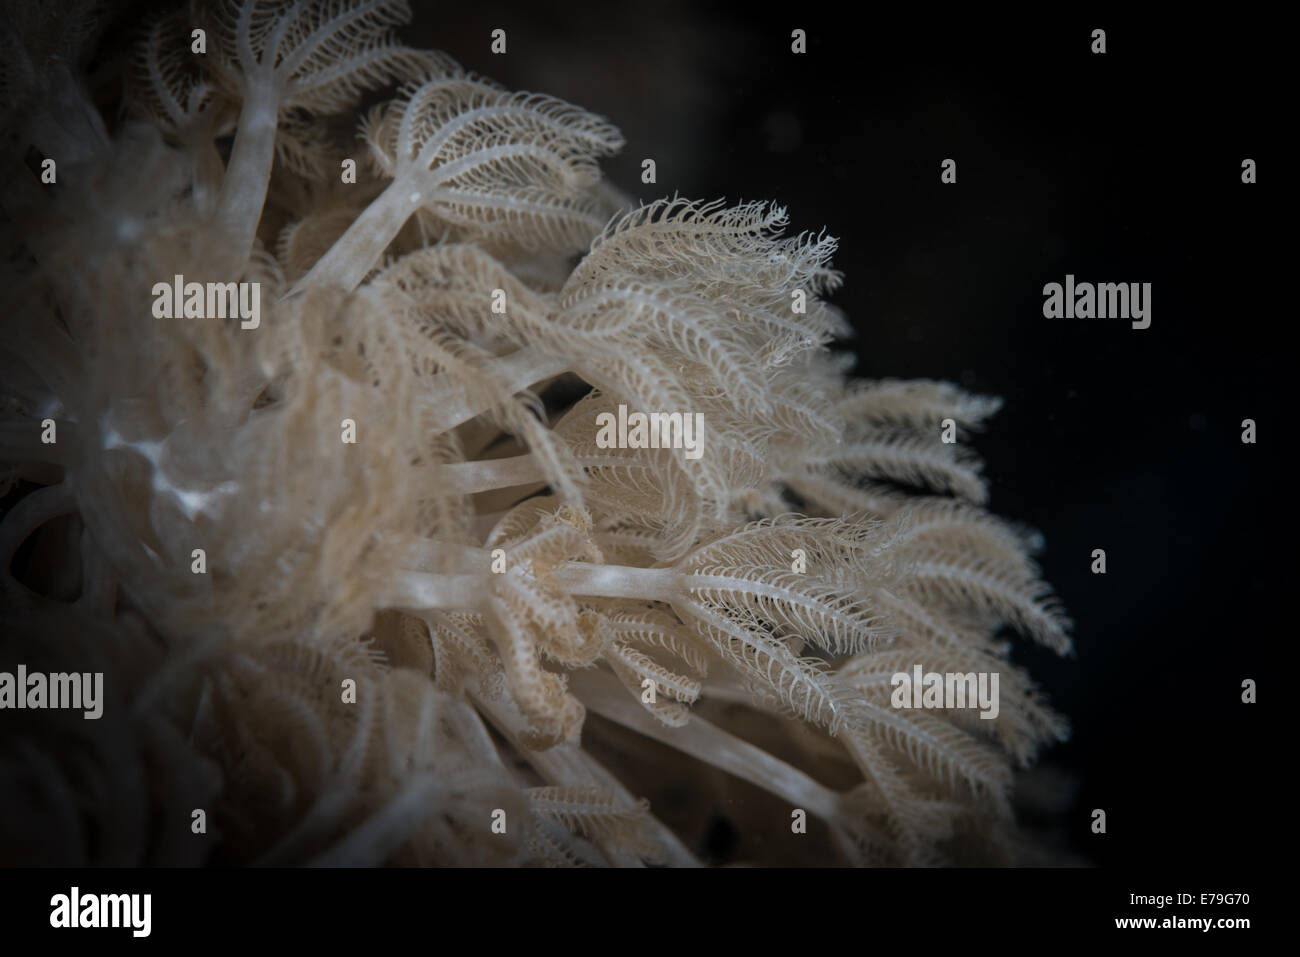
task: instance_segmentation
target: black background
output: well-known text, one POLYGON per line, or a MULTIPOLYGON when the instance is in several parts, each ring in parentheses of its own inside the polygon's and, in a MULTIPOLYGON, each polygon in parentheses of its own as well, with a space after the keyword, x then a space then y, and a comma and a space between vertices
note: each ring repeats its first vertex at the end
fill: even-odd
POLYGON ((1276 814, 1278 769, 1289 762, 1275 710, 1286 697, 1277 651, 1296 631, 1279 616, 1294 566, 1292 507, 1276 497, 1291 416, 1282 395, 1293 365, 1282 304, 1281 184, 1289 172, 1276 140, 1295 110, 1280 103, 1283 30, 1249 10, 1202 19, 1146 21, 1103 11, 957 19, 926 5, 907 17, 798 4, 770 14, 690 3, 569 4, 479 5, 455 13, 420 5, 408 36, 514 88, 551 93, 603 114, 622 128, 629 145, 607 168, 618 184, 645 201, 676 192, 689 198, 772 199, 788 206, 793 231, 826 229, 842 241, 835 262, 847 281, 834 298, 854 323, 860 375, 947 379, 1007 401, 975 446, 985 456, 994 512, 1041 529, 1048 543, 1041 564, 1076 622, 1077 658, 1063 660, 1024 645, 1017 651, 1074 725, 1074 738, 1045 757, 1077 782, 1068 834, 1074 852, 1103 867, 1198 865, 1226 878, 1250 874, 1283 824, 1276 814), (1152 327, 1135 331, 1126 320, 1044 319, 1042 287, 1069 274, 1090 282, 1151 282, 1152 327), (1240 703, 1243 678, 1259 682, 1260 704, 1240 703), (658 183, 640 184, 641 159, 656 159, 658 183), (1106 809, 1108 834, 1090 833, 1091 809, 1106 809), (958 183, 940 184, 940 162, 957 160, 958 183), (1106 549, 1108 574, 1090 573, 1092 549, 1106 549), (1258 422, 1258 445, 1240 442, 1244 418, 1258 422), (507 30, 507 54, 490 53, 490 32, 507 30), (808 53, 792 54, 790 32, 807 30, 808 53), (1092 29, 1107 31, 1106 54, 1090 53, 1092 29), (1246 157, 1258 162, 1258 184, 1240 182, 1246 157))
POLYGON ((1290 173, 1278 140, 1294 122, 1294 101, 1282 98, 1287 31, 1249 7, 1178 19, 1147 19, 1098 7, 1014 17, 958 16, 921 4, 883 15, 871 6, 787 5, 775 10, 685 2, 436 3, 416 0, 407 42, 441 50, 509 87, 553 94, 608 116, 628 138, 624 153, 606 165, 611 178, 636 198, 772 199, 787 206, 793 231, 826 229, 841 240, 835 262, 846 282, 834 298, 855 326, 860 375, 945 379, 1007 400, 975 445, 985 458, 994 512, 1042 530, 1047 544, 1040 562, 1074 619, 1077 656, 1066 660, 1022 644, 1016 651, 1074 726, 1074 739, 1044 757, 1077 785, 1066 819, 1071 847, 1084 860, 1121 871, 1189 866, 1223 877, 1221 891, 1250 876, 1289 831, 1279 800, 1281 770, 1291 761, 1280 706, 1288 699, 1279 652, 1297 630, 1281 613, 1294 572, 1294 509, 1277 482, 1288 473, 1294 321, 1282 183, 1290 173), (1042 287, 1069 274, 1090 282, 1151 282, 1152 326, 1136 331, 1124 320, 1045 319, 1042 287), (1260 704, 1240 703, 1243 678, 1259 682, 1260 704), (1091 809, 1106 809, 1108 834, 1090 833, 1091 809), (1089 573, 1094 548, 1107 550, 1107 575, 1089 573), (656 159, 658 183, 640 183, 642 159, 656 159), (956 159, 958 183, 940 183, 940 162, 956 159), (1245 417, 1258 423, 1258 445, 1239 441, 1245 417), (507 30, 507 54, 489 52, 494 28, 507 30), (790 32, 807 30, 808 53, 792 54, 790 32), (1107 30, 1107 53, 1089 52, 1094 28, 1107 30), (1258 162, 1258 184, 1241 183, 1241 162, 1258 162))
MULTIPOLYGON (((853 899, 873 937, 896 928, 912 941, 1016 935, 1114 933, 1115 914, 1168 915, 1129 906, 1130 893, 1255 890, 1291 840, 1280 802, 1281 770, 1290 762, 1280 650, 1297 631, 1282 614, 1295 566, 1293 508, 1279 485, 1291 425, 1292 325, 1282 184, 1289 172, 1278 139, 1294 122, 1294 102, 1282 98, 1287 32, 1249 6, 1156 23, 1090 6, 1087 15, 1035 13, 1030 19, 956 17, 919 4, 906 16, 792 3, 773 15, 684 2, 413 3, 418 16, 407 36, 515 88, 551 93, 607 115, 626 133, 628 148, 607 167, 615 182, 646 200, 675 192, 692 198, 771 199, 787 205, 794 230, 826 228, 842 240, 836 263, 847 279, 835 300, 853 320, 862 375, 943 378, 1008 400, 977 444, 992 480, 992 509, 1044 531, 1043 567, 1076 621, 1077 658, 1063 660, 1023 646, 1020 654, 1075 726, 1074 739, 1044 758, 1078 781, 1068 826, 1074 851, 1105 870, 1055 875, 918 873, 854 874, 853 899), (1139 332, 1120 320, 1045 320, 1040 289, 1070 272, 1081 280, 1153 283, 1153 326, 1139 332), (1260 682, 1260 704, 1240 704, 1242 678, 1260 682), (1108 575, 1089 574, 1091 550, 1107 549, 1108 575), (1108 834, 1089 833, 1089 811, 1107 809, 1108 834), (508 30, 508 54, 491 55, 489 32, 508 30), (1259 184, 1239 182, 1244 157, 1259 162, 1259 184), (1240 443, 1241 419, 1257 420, 1259 444, 1240 443), (790 53, 790 30, 808 31, 808 54, 790 53), (1106 28, 1109 52, 1092 56, 1089 33, 1106 28), (640 185, 640 161, 657 161, 658 184, 640 185), (940 184, 939 163, 957 160, 958 184, 940 184)), ((556 893, 538 894, 525 875, 316 872, 287 881, 275 873, 4 872, 0 872, 0 916, 8 938, 47 929, 50 895, 69 889, 154 892, 155 940, 285 939, 373 945, 375 932, 409 922, 469 918, 480 905, 495 938, 554 924, 556 893)), ((749 907, 691 925, 696 943, 737 949, 757 929, 770 950, 781 927, 807 938, 803 900, 845 900, 838 874, 823 898, 802 874, 771 912, 749 907)), ((649 872, 640 877, 657 900, 708 906, 718 901, 716 882, 691 887, 649 872)), ((732 871, 726 883, 745 900, 774 900, 770 876, 732 871)), ((606 892, 636 903, 622 883, 561 877, 590 904, 606 892)), ((1256 893, 1250 908, 1181 908, 1182 915, 1256 915, 1269 895, 1256 893)), ((79 944, 131 939, 126 932, 77 931, 79 944)))

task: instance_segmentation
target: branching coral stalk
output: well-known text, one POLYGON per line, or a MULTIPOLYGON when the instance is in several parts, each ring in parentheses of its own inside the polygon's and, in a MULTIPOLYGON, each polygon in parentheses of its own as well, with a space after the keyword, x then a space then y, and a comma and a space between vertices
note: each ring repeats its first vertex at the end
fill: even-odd
MULTIPOLYGON (((0 340, 0 482, 12 499, 0 519, 0 596, 22 642, 66 633, 72 656, 106 656, 122 708, 111 747, 155 789, 213 809, 213 861, 276 864, 696 864, 706 857, 701 818, 721 806, 743 819, 744 855, 763 860, 798 809, 823 820, 825 840, 805 843, 818 862, 917 864, 1008 859, 1014 771, 1069 731, 1011 659, 1011 632, 1065 653, 1069 626, 1031 557, 1043 538, 991 516, 982 467, 965 445, 942 440, 948 419, 964 441, 1000 404, 941 382, 855 381, 831 347, 848 325, 827 299, 840 282, 824 232, 787 236, 784 207, 671 198, 629 209, 600 178, 598 161, 623 143, 611 124, 570 104, 468 75, 443 54, 402 48, 391 33, 408 15, 399 0, 210 0, 143 29, 120 121, 105 122, 69 69, 79 58, 26 32, 15 42, 6 89, 32 110, 10 139, 83 169, 50 191, 17 161, 4 209, 29 234, 4 261, 13 334, 0 340), (260 284, 263 319, 255 332, 211 317, 154 318, 150 290, 178 275, 260 284), (992 721, 964 708, 895 708, 892 678, 922 670, 1002 675, 1001 710, 992 721), (703 417, 698 458, 677 447, 608 447, 596 423, 621 410, 703 417), (320 180, 347 151, 328 119, 352 110, 361 91, 405 84, 359 123, 373 166, 354 184, 320 180), (213 54, 188 58, 180 48, 191 22, 207 25, 213 54), (234 147, 223 171, 216 139, 234 127, 234 147)), ((98 820, 81 830, 59 741, 38 735, 0 758, 37 787, 69 834, 113 831, 98 820)), ((171 802, 156 816, 137 786, 121 833, 177 826, 171 802)), ((94 857, 69 842, 66 860, 94 857)))

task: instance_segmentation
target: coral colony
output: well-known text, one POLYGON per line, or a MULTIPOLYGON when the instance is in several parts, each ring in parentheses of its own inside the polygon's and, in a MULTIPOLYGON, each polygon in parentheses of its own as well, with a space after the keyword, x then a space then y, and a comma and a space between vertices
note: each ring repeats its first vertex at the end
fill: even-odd
POLYGON ((624 145, 607 120, 544 94, 514 92, 395 38, 409 11, 398 0, 213 0, 169 14, 141 30, 124 82, 104 91, 79 72, 98 39, 77 3, 16 5, 4 30, 8 241, 0 432, 4 619, 3 776, 13 782, 0 841, 50 863, 473 864, 706 864, 709 821, 730 807, 749 863, 913 864, 1022 861, 1028 845, 1012 811, 1013 771, 1067 731, 1010 656, 1009 631, 1066 653, 1067 627, 1030 557, 1036 538, 989 515, 979 463, 959 442, 1000 404, 937 381, 856 381, 831 345, 848 327, 826 298, 840 283, 825 234, 784 235, 784 208, 669 198, 636 208, 602 178, 599 161, 624 145), (18 676, 65 675, 57 696, 17 687, 18 676))

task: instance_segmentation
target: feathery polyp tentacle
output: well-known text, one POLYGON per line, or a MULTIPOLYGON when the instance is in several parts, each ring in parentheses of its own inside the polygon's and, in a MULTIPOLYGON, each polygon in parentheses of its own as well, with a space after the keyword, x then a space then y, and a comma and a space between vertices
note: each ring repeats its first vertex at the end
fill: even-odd
POLYGON ((406 92, 406 100, 368 118, 362 130, 382 172, 394 178, 390 190, 405 201, 389 200, 381 216, 353 225, 299 285, 338 281, 349 289, 361 280, 417 207, 482 237, 534 246, 544 244, 584 248, 609 214, 603 200, 592 189, 600 174, 595 159, 621 148, 621 136, 598 117, 556 99, 528 94, 511 94, 469 76, 436 77, 406 92))
POLYGON ((451 68, 446 58, 420 54, 392 44, 391 27, 410 19, 405 0, 350 0, 335 4, 300 2, 288 7, 269 0, 222 0, 212 12, 214 69, 229 93, 243 100, 231 160, 218 204, 218 215, 230 231, 232 256, 239 268, 252 246, 270 178, 276 143, 276 126, 283 108, 330 111, 348 106, 364 90, 400 78, 451 68))

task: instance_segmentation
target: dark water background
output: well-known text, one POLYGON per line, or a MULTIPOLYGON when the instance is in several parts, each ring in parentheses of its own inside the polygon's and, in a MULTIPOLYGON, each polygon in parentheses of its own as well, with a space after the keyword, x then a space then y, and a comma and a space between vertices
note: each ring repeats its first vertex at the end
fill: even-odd
POLYGON ((1280 109, 1281 33, 1252 18, 1143 22, 1119 15, 1036 14, 1030 20, 953 19, 919 6, 914 18, 886 20, 808 5, 769 15, 672 2, 651 4, 475 5, 454 14, 419 8, 411 36, 512 87, 551 93, 604 114, 623 129, 629 145, 607 168, 618 184, 645 200, 676 192, 692 198, 771 199, 788 205, 793 230, 826 228, 842 242, 836 262, 847 280, 835 299, 853 321, 862 375, 943 378, 1007 400, 976 446, 986 458, 995 512, 1037 526, 1047 537, 1042 565, 1076 621, 1077 660, 1022 647, 1018 653, 1075 725, 1075 737, 1046 758, 1077 782, 1066 830, 1073 850, 1100 865, 1223 865, 1226 875, 1257 860, 1277 829, 1278 768, 1289 759, 1279 707, 1288 697, 1278 651, 1295 637, 1295 620, 1280 617, 1295 569, 1292 506, 1273 498, 1291 433, 1291 406, 1281 395, 1295 361, 1285 333, 1295 309, 1283 310, 1282 183, 1289 174, 1277 138, 1294 108, 1280 109), (1083 282, 1152 282, 1152 326, 1136 331, 1123 320, 1047 320, 1042 315, 1042 286, 1070 273, 1083 282), (1261 704, 1240 704, 1241 680, 1259 682, 1261 704), (1107 810, 1107 835, 1088 832, 1092 808, 1107 810), (507 55, 489 53, 490 31, 507 29, 507 55), (808 54, 790 53, 790 30, 808 31, 808 54), (658 184, 640 184, 641 159, 656 159, 658 184), (1106 549, 1108 574, 1089 573, 1092 549, 1106 549), (940 162, 957 159, 958 183, 940 184, 940 162), (1094 27, 1107 29, 1107 54, 1089 53, 1094 27), (1243 418, 1258 422, 1258 445, 1239 441, 1243 418), (1259 163, 1259 184, 1240 183, 1241 161, 1259 163))

